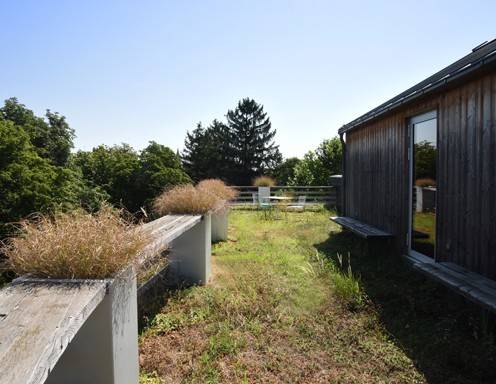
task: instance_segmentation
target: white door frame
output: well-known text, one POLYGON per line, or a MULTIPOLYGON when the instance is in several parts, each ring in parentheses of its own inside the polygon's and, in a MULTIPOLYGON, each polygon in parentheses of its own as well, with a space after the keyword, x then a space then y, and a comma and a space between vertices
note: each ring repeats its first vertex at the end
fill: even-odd
MULTIPOLYGON (((436 260, 436 251, 433 259, 412 249, 413 209, 412 207, 413 203, 413 149, 414 139, 413 135, 414 125, 428 120, 437 119, 438 115, 437 110, 431 110, 431 111, 414 116, 409 119, 407 128, 408 134, 408 151, 409 173, 408 179, 409 195, 408 224, 407 243, 408 255, 420 259, 425 262, 432 262, 436 260)), ((436 145, 437 147, 438 127, 438 123, 436 120, 436 145)), ((436 194, 436 228, 437 226, 437 192, 436 194)), ((437 243, 437 230, 436 232, 436 245, 437 243)))

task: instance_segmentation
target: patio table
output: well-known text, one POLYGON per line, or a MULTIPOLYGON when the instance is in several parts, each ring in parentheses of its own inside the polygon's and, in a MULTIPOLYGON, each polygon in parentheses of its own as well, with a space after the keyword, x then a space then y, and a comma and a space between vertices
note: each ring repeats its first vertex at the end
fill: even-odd
POLYGON ((286 201, 294 199, 292 197, 282 196, 270 196, 269 199, 271 200, 282 201, 286 201))

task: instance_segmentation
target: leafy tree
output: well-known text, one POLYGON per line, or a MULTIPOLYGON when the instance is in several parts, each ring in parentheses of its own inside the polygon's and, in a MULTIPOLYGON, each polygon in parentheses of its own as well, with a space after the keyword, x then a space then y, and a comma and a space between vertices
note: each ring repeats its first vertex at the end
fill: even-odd
POLYGON ((301 160, 296 157, 293 157, 286 159, 280 164, 276 167, 272 173, 272 175, 276 180, 278 185, 287 185, 293 179, 295 175, 294 173, 295 167, 299 164, 301 160))
POLYGON ((316 151, 308 151, 304 156, 302 160, 295 166, 294 171, 294 176, 290 181, 290 185, 300 185, 304 186, 319 185, 324 185, 327 183, 327 179, 325 183, 321 183, 322 178, 327 178, 328 172, 324 169, 315 152, 316 151))
POLYGON ((42 157, 50 160, 54 165, 61 166, 66 165, 73 147, 74 132, 66 122, 65 117, 53 112, 47 110, 45 119, 38 117, 15 98, 6 99, 4 106, 0 110, 0 117, 4 119, 12 122, 17 126, 23 127, 29 136, 30 142, 35 148, 38 154, 42 157))
POLYGON ((174 185, 191 182, 189 177, 182 168, 180 158, 171 149, 152 141, 148 146, 139 153, 127 144, 116 145, 111 147, 101 145, 88 152, 79 151, 74 155, 72 160, 73 168, 80 170, 84 178, 91 186, 99 188, 107 193, 112 204, 124 207, 131 212, 137 212, 142 207, 147 206, 148 202, 157 195, 165 188, 174 185))
POLYGON ((415 158, 415 179, 429 179, 436 180, 436 163, 437 151, 435 146, 430 142, 425 140, 415 144, 414 152, 415 158))
POLYGON ((6 223, 14 222, 35 212, 43 213, 56 208, 61 209, 71 209, 81 204, 94 208, 105 198, 104 194, 86 185, 76 172, 68 168, 56 166, 48 159, 41 157, 30 141, 30 135, 20 126, 16 125, 11 121, 0 119, 0 196, 0 238, 4 237, 7 231, 6 223))
POLYGON ((55 170, 46 159, 41 158, 31 144, 28 135, 22 128, 15 125, 10 121, 0 121, 0 189, 2 197, 0 201, 0 221, 4 223, 14 221, 33 212, 49 207, 53 198, 52 186, 56 177, 55 170))
POLYGON ((191 179, 183 170, 180 157, 169 148, 153 141, 151 141, 147 147, 140 153, 139 158, 140 169, 138 179, 138 185, 136 189, 141 196, 139 201, 142 205, 158 195, 162 192, 164 188, 174 186, 180 184, 190 183, 191 179))
POLYGON ((140 206, 140 202, 136 197, 135 182, 140 166, 138 153, 128 144, 123 144, 110 147, 101 145, 88 152, 80 151, 73 155, 72 163, 74 168, 79 168, 84 178, 92 187, 98 187, 104 191, 109 195, 109 200, 112 204, 126 207, 129 211, 136 211, 140 206))
POLYGON ((46 115, 45 115, 48 122, 48 132, 46 142, 46 149, 49 157, 54 164, 61 166, 66 165, 69 159, 75 136, 74 130, 70 128, 64 116, 47 110, 46 115))
POLYGON ((338 137, 328 140, 324 140, 315 151, 309 151, 299 163, 295 165, 294 172, 294 176, 289 183, 292 185, 328 185, 330 180, 330 176, 334 174, 340 174, 342 169, 342 146, 338 137))
POLYGON ((227 114, 227 124, 229 128, 231 143, 228 155, 228 162, 234 172, 231 177, 231 181, 238 184, 248 184, 255 176, 264 174, 273 169, 282 161, 282 156, 277 145, 273 142, 276 130, 272 129, 270 120, 264 111, 262 106, 252 99, 246 98, 238 102, 237 107, 233 110, 229 110, 227 114))
POLYGON ((339 137, 334 137, 334 138, 323 141, 316 150, 316 154, 325 169, 329 171, 329 176, 342 173, 342 164, 343 156, 342 145, 339 137))

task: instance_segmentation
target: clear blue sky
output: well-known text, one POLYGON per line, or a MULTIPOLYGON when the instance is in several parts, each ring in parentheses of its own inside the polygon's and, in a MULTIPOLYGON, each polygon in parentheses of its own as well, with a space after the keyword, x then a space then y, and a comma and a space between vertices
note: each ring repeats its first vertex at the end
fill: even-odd
POLYGON ((316 147, 321 140, 335 135, 339 127, 467 53, 476 45, 495 36, 496 1, 296 1, 244 0, 216 1, 146 1, 100 1, 0 0, 1 57, 0 64, 0 99, 14 96, 41 115, 46 108, 63 113, 77 133, 76 148, 89 149, 101 143, 110 144, 125 142, 140 150, 152 139, 175 149, 182 149, 186 130, 192 130, 198 121, 207 123, 216 118, 224 118, 227 109, 234 107, 240 98, 251 97, 264 105, 277 131, 276 140, 285 156, 299 156, 316 147))

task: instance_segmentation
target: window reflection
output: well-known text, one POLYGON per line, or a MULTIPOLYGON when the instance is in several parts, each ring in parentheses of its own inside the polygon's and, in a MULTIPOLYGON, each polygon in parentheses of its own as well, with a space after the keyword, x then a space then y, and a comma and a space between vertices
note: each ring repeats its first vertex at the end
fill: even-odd
POLYGON ((436 229, 436 190, 437 186, 436 177, 437 141, 437 118, 413 124, 413 186, 412 197, 413 195, 411 249, 427 256, 431 257, 435 257, 436 229))

